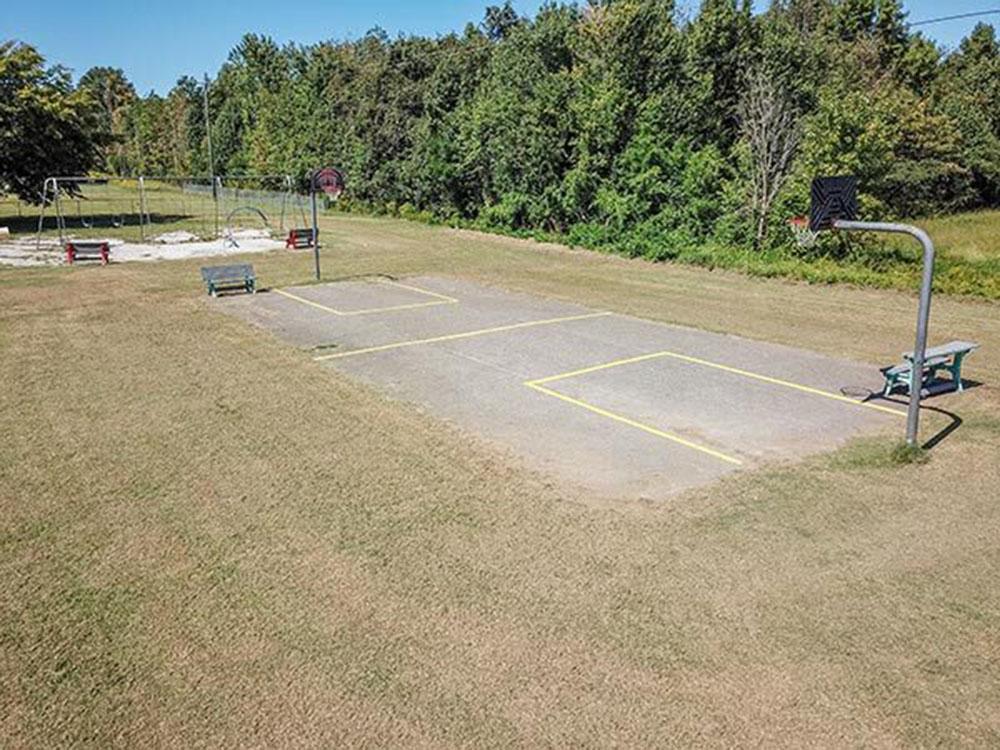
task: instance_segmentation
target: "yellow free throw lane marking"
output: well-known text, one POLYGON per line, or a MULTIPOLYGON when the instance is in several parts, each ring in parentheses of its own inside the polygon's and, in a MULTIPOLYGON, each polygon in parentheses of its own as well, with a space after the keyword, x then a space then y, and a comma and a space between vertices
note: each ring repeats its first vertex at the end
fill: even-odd
POLYGON ((347 311, 334 308, 281 289, 274 289, 275 292, 285 297, 332 314, 345 317, 395 311, 400 311, 447 304, 457 304, 458 300, 448 296, 395 281, 384 280, 377 283, 401 288, 410 291, 435 298, 431 301, 415 303, 410 303, 374 308, 347 311))
POLYGON ((612 368, 660 358, 671 358, 693 364, 712 368, 775 385, 869 409, 905 417, 905 412, 875 404, 863 402, 838 394, 776 378, 670 351, 662 351, 624 359, 530 381, 529 385, 539 385, 612 368))
POLYGON ((459 301, 452 297, 429 290, 407 284, 394 280, 385 279, 378 282, 386 285, 393 286, 436 298, 442 301, 450 303, 456 303, 459 301))
POLYGON ((457 340, 491 334, 534 327, 607 316, 613 313, 607 312, 592 313, 511 324, 476 330, 421 339, 410 340, 314 357, 315 361, 334 359, 385 351, 401 348, 457 340))
POLYGON ((537 391, 612 420, 711 456, 733 465, 742 466, 743 462, 736 458, 710 448, 685 439, 673 434, 648 425, 556 391, 539 384, 539 381, 529 381, 523 384, 537 391))
POLYGON ((276 289, 272 290, 278 294, 285 297, 332 314, 340 316, 344 314, 341 311, 299 296, 281 289, 276 289))

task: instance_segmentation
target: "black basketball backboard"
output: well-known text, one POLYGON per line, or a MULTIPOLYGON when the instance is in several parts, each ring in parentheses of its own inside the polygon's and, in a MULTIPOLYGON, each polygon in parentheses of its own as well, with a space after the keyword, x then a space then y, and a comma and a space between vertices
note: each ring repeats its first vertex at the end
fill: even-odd
POLYGON ((809 221, 809 231, 816 232, 831 229, 836 220, 856 220, 858 212, 857 187, 858 179, 853 176, 815 177, 811 189, 811 203, 809 221))

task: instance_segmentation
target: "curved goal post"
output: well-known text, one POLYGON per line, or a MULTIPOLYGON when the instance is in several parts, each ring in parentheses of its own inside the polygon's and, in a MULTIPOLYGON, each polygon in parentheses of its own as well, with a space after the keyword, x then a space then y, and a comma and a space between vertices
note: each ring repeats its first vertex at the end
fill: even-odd
POLYGON ((914 347, 909 378, 909 400, 907 414, 906 441, 911 448, 918 447, 919 417, 927 344, 935 258, 935 250, 932 240, 924 230, 907 223, 859 221, 858 180, 853 174, 815 178, 811 186, 809 222, 803 217, 791 220, 791 226, 799 244, 805 246, 814 241, 819 233, 829 231, 851 231, 901 234, 909 236, 921 244, 923 260, 914 347))

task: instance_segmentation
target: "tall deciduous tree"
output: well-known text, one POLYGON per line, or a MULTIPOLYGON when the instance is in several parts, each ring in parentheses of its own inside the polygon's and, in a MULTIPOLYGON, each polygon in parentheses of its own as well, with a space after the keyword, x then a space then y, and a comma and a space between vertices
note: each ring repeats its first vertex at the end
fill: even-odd
POLYGON ((101 148, 105 143, 100 126, 98 110, 89 93, 83 90, 73 90, 68 73, 63 69, 46 67, 44 59, 32 46, 3 41, 0 45, 0 191, 14 193, 28 202, 40 202, 43 180, 48 176, 85 173, 98 162, 101 148))
POLYGON ((957 52, 947 59, 942 72, 934 87, 935 108, 957 125, 962 137, 962 161, 971 171, 977 195, 976 202, 982 205, 997 205, 1000 201, 1000 47, 993 27, 980 23, 961 44, 957 52))
POLYGON ((92 67, 80 79, 77 87, 89 93, 99 109, 101 129, 110 136, 103 152, 104 169, 122 175, 128 168, 124 138, 124 126, 128 109, 136 99, 136 91, 121 69, 106 67, 92 67))
POLYGON ((741 132, 748 158, 749 180, 749 206, 754 222, 754 246, 759 247, 767 236, 772 210, 790 172, 800 137, 798 113, 771 76, 765 70, 757 70, 748 77, 746 92, 739 108, 741 132))

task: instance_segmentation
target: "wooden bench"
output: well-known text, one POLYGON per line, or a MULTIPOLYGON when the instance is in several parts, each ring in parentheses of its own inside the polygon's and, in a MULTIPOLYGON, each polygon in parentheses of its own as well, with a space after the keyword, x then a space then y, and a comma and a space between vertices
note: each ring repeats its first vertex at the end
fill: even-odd
POLYGON ((65 248, 66 260, 68 264, 73 264, 77 261, 92 260, 97 260, 103 265, 107 265, 109 261, 110 249, 108 241, 81 241, 75 240, 67 242, 65 248))
MULTIPOLYGON (((926 349, 922 377, 922 394, 927 395, 951 390, 962 391, 961 367, 966 356, 978 348, 978 344, 966 341, 952 341, 952 342, 926 349), (939 371, 948 371, 951 380, 938 380, 939 371)), ((908 352, 902 355, 904 362, 881 370, 885 380, 883 396, 889 396, 899 386, 909 395, 914 353, 908 352)))
POLYGON ((294 228, 289 230, 288 238, 286 240, 286 249, 300 249, 313 247, 314 243, 314 233, 312 228, 294 228))
POLYGON ((221 266, 205 267, 201 268, 201 274, 207 288, 208 293, 216 298, 220 292, 241 290, 251 294, 256 293, 256 279, 252 264, 233 264, 221 266))

